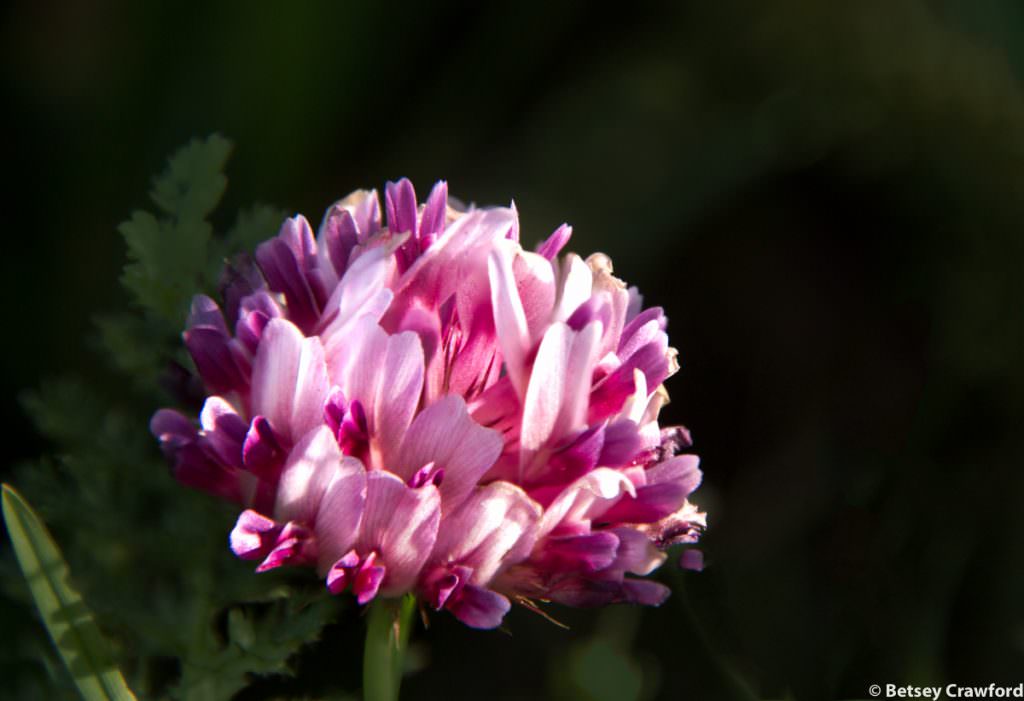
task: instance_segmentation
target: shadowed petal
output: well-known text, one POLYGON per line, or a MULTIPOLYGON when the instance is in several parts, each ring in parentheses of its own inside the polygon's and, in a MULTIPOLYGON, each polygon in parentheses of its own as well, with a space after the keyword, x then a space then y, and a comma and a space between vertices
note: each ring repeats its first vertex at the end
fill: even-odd
POLYGON ((600 516, 601 520, 610 523, 649 523, 661 520, 679 510, 700 483, 701 473, 698 468, 699 460, 696 455, 682 455, 670 459, 651 468, 646 472, 647 484, 636 489, 636 496, 626 496, 600 516))
POLYGON ((499 626, 511 606, 507 598, 488 589, 467 584, 458 591, 446 604, 446 608, 452 612, 461 622, 473 628, 482 629, 490 629, 499 626))
POLYGON ((248 428, 245 422, 228 402, 220 397, 212 396, 207 398, 200 415, 200 422, 208 445, 220 461, 233 467, 242 468, 242 458, 243 445, 248 428))

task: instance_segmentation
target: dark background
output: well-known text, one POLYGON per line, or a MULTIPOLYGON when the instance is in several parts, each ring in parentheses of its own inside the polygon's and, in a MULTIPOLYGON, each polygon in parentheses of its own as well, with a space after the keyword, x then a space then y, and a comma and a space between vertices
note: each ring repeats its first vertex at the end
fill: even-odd
MULTIPOLYGON (((621 276, 666 309, 683 370, 667 384, 674 400, 662 416, 692 429, 706 478, 694 500, 710 513, 703 574, 677 572, 670 562, 658 576, 676 590, 662 610, 557 611, 569 633, 519 610, 509 617, 512 636, 471 631, 444 616, 415 636, 414 658, 423 667, 404 682, 404 698, 860 698, 870 685, 1024 682, 1024 476, 1020 435, 1024 391, 1024 89, 1024 10, 1017 2, 692 2, 618 5, 612 12, 587 3, 424 3, 402 7, 389 3, 184 5, 84 0, 76 2, 15 2, 3 12, 4 240, 0 276, 5 328, 0 370, 5 461, 11 466, 49 449, 18 404, 18 394, 56 373, 98 374, 89 342, 95 314, 127 307, 117 280, 126 256, 116 225, 145 202, 149 179, 173 150, 193 137, 219 132, 235 141, 225 211, 260 200, 318 219, 328 204, 353 189, 408 175, 424 193, 439 178, 462 200, 503 204, 514 197, 529 246, 566 220, 575 226, 572 250, 607 252, 621 276)), ((357 689, 358 660, 321 657, 357 689)))

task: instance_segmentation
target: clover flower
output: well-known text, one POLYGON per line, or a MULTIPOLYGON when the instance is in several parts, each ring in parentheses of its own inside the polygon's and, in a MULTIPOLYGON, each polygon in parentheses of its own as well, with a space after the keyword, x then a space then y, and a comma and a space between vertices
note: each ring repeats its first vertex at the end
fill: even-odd
POLYGON ((532 252, 521 248, 515 208, 457 210, 448 204, 446 183, 438 183, 422 206, 407 179, 386 185, 384 228, 376 191, 357 191, 329 209, 316 236, 302 215, 285 221, 278 236, 258 246, 254 261, 238 258, 226 269, 222 308, 206 295, 195 297, 183 337, 208 394, 197 424, 176 410, 158 410, 150 424, 180 481, 244 506, 230 537, 230 548, 241 558, 259 561, 257 572, 286 565, 314 567, 333 594, 350 589, 360 603, 413 592, 434 609, 447 609, 468 626, 497 627, 514 601, 549 600, 580 607, 621 601, 658 605, 669 595, 666 587, 642 578, 664 562, 667 545, 696 542, 706 518, 688 499, 702 477, 685 428, 660 428, 657 415, 668 398, 662 383, 678 369, 661 308, 643 309, 640 294, 614 277, 606 255, 559 257, 572 229, 564 224, 532 252))

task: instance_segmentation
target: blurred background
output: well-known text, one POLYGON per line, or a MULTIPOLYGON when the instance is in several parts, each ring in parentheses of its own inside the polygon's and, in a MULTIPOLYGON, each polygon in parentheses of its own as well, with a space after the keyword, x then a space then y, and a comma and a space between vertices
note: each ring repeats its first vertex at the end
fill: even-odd
MULTIPOLYGON (((129 308, 118 282, 126 251, 116 226, 147 201, 150 177, 188 139, 219 131, 235 143, 222 217, 258 200, 318 220, 328 204, 352 190, 408 175, 424 194, 438 178, 467 203, 517 205, 529 246, 566 220, 575 226, 572 250, 608 252, 619 274, 667 311, 683 370, 667 384, 673 399, 662 422, 691 428, 706 477, 694 500, 710 513, 703 573, 680 572, 669 562, 658 575, 675 593, 660 610, 553 611, 567 632, 524 610, 509 615, 510 635, 469 631, 446 615, 416 633, 403 698, 585 699, 845 699, 865 697, 869 684, 1021 683, 1024 679, 1024 322, 1024 6, 1016 2, 729 0, 622 6, 612 15, 586 3, 332 3, 183 5, 79 0, 11 3, 2 28, 6 239, 0 274, 7 327, 0 360, 0 399, 6 432, 3 472, 45 513, 102 625, 131 637, 132 621, 116 621, 130 597, 145 605, 149 591, 126 584, 123 604, 101 602, 117 559, 118 533, 153 528, 127 494, 122 530, 83 546, 75 521, 95 517, 32 490, 31 470, 50 469, 55 484, 80 484, 63 476, 75 442, 31 417, 36 387, 71 374, 114 402, 126 393, 95 349, 95 317, 129 308)), ((34 698, 62 675, 8 561, 0 611, 0 670, 14 697, 34 698)), ((320 641, 294 658, 316 698, 358 690, 362 627, 356 611, 345 608, 320 641)), ((189 540, 188 514, 216 508, 201 496, 165 505, 159 530, 189 540)), ((237 699, 289 698, 297 687, 274 675, 253 679, 237 699)), ((153 406, 140 402, 128 431, 153 463, 158 456, 144 425, 153 406)), ((173 658, 155 666, 170 680, 179 672, 173 658)), ((221 549, 225 530, 206 535, 221 549)))

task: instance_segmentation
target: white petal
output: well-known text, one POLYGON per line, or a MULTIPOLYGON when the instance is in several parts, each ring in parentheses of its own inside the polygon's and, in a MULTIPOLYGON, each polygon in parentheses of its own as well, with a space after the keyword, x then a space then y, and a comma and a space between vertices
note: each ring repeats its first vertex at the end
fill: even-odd
POLYGON ((360 460, 346 456, 340 462, 335 476, 326 489, 320 504, 315 523, 318 553, 318 570, 324 575, 334 562, 351 549, 357 537, 366 497, 366 473, 360 460))
POLYGON ((271 319, 264 330, 254 364, 252 378, 252 411, 254 415, 264 415, 275 429, 283 434, 289 435, 293 408, 293 401, 298 373, 299 360, 302 353, 303 335, 295 325, 285 319, 271 319))
POLYGON ((526 317, 512 270, 512 261, 517 245, 511 241, 502 240, 496 241, 488 259, 488 270, 491 294, 491 302, 498 339, 509 375, 514 385, 522 396, 526 389, 526 358, 530 348, 530 338, 526 317))
POLYGON ((543 445, 554 429, 561 409, 564 396, 566 372, 568 367, 571 332, 566 324, 560 322, 550 326, 542 340, 534 361, 524 402, 520 442, 523 464, 528 463, 535 451, 543 445))
POLYGON ((457 564, 469 566, 474 570, 471 583, 485 587, 499 570, 523 560, 529 555, 535 541, 535 528, 542 512, 542 508, 514 484, 499 481, 477 489, 454 514, 445 517, 441 524, 432 559, 444 564, 457 564))
POLYGON ((322 425, 301 438, 290 453, 279 482, 274 512, 275 520, 283 522, 293 520, 312 524, 316 517, 323 494, 337 474, 342 455, 336 441, 329 428, 322 425))
POLYGON ((440 497, 436 488, 431 485, 417 489, 410 488, 400 479, 389 472, 373 471, 367 474, 367 493, 362 522, 356 548, 364 556, 373 550, 377 552, 386 569, 386 574, 379 593, 385 596, 395 596, 411 589, 434 545, 440 520, 440 497))

